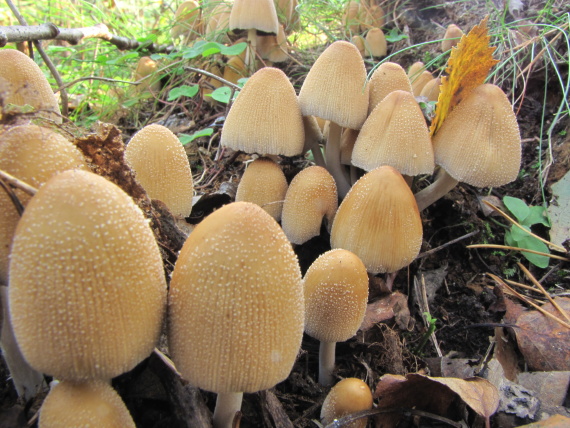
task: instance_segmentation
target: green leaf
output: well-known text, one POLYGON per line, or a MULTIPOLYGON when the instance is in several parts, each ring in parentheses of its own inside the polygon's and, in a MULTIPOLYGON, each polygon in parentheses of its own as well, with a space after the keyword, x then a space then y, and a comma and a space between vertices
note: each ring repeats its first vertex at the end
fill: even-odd
POLYGON ((238 79, 237 85, 242 88, 249 79, 249 77, 246 77, 238 79))
MULTIPOLYGON (((512 234, 510 230, 507 230, 505 233, 504 241, 507 246, 516 247, 518 247, 517 241, 513 239, 512 234)), ((512 226, 515 227, 517 226, 512 226)))
POLYGON ((550 219, 548 218, 546 209, 541 206, 530 206, 529 209, 529 213, 524 220, 525 224, 530 226, 536 224, 542 224, 547 227, 551 227, 550 219))
POLYGON ((203 57, 207 57, 221 52, 221 47, 224 46, 220 44, 215 42, 208 42, 198 47, 203 57))
POLYGON ((230 56, 237 55, 241 54, 246 48, 247 47, 247 43, 245 42, 241 42, 231 46, 226 46, 222 45, 221 49, 221 53, 224 55, 230 56))
POLYGON ((210 136, 213 134, 214 130, 211 128, 207 128, 200 130, 190 135, 186 134, 180 134, 179 137, 180 142, 184 145, 185 145, 191 142, 195 139, 201 137, 210 136))
MULTIPOLYGON (((529 236, 518 241, 518 247, 550 254, 548 247, 544 243, 537 239, 531 236, 529 236)), ((535 265, 540 268, 544 268, 548 267, 550 259, 549 257, 526 252, 522 252, 522 254, 527 260, 535 265)))
POLYGON ((167 100, 172 101, 177 99, 183 96, 189 97, 193 97, 197 94, 199 90, 199 86, 197 85, 187 86, 189 85, 182 85, 173 89, 169 91, 167 100))
POLYGON ((529 213, 529 208, 524 201, 520 199, 508 196, 503 197, 503 202, 507 208, 516 218, 518 222, 522 223, 529 213))
POLYGON ((399 32, 396 28, 392 28, 389 33, 385 35, 386 41, 393 43, 404 39, 408 38, 408 35, 399 32))
POLYGON ((231 94, 231 90, 230 88, 226 86, 222 86, 222 87, 216 89, 210 94, 208 95, 210 96, 215 100, 221 103, 228 104, 230 100, 231 94))
POLYGON ((524 230, 526 230, 530 233, 530 228, 527 226, 523 226, 523 231, 522 229, 514 225, 512 225, 510 231, 511 229, 511 235, 514 241, 519 241, 531 235, 527 234, 524 230))

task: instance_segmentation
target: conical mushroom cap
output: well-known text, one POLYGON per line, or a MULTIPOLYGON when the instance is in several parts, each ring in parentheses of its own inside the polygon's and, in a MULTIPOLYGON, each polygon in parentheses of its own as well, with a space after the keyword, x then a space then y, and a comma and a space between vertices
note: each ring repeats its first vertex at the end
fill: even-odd
POLYGON ((431 72, 425 70, 420 74, 415 77, 411 77, 411 83, 414 96, 419 96, 422 90, 428 82, 432 81, 434 78, 431 72))
POLYGON ((316 60, 306 77, 299 94, 299 103, 303 115, 313 115, 336 123, 342 127, 356 129, 360 129, 366 118, 368 110, 369 87, 366 83, 366 69, 358 48, 348 41, 336 41, 327 48, 316 60))
MULTIPOLYGON (((323 424, 327 425, 342 417, 359 411, 371 409, 373 405, 373 398, 370 389, 366 383, 359 379, 355 378, 345 378, 336 384, 330 391, 323 403, 320 416, 323 424)), ((364 417, 344 426, 347 428, 366 428, 368 420, 364 417)))
POLYGON ((460 39, 464 34, 462 30, 458 26, 454 24, 450 24, 447 28, 444 36, 442 42, 442 51, 445 52, 455 46, 459 43, 460 39))
POLYGON ((500 88, 491 84, 483 84, 476 88, 454 108, 435 135, 433 141, 436 163, 444 168, 454 179, 479 187, 493 187, 507 184, 517 178, 521 161, 521 139, 517 121, 511 105, 506 96, 500 88))
POLYGON ((414 97, 410 92, 398 90, 390 93, 377 106, 368 117, 359 134, 352 153, 352 164, 368 171, 382 165, 389 165, 397 169, 400 173, 412 176, 432 173, 434 168, 434 155, 428 128, 423 115, 414 97))
POLYGON ((229 26, 230 29, 241 29, 243 30, 254 29, 269 33, 277 34, 279 24, 275 5, 273 0, 234 0, 230 15, 229 26))
POLYGON ((385 36, 383 32, 380 28, 371 28, 368 32, 365 39, 366 43, 366 50, 368 54, 374 57, 381 57, 386 56, 387 52, 387 42, 385 36))
POLYGON ((303 280, 305 297, 305 332, 312 337, 324 342, 343 342, 355 335, 363 320, 366 310, 368 298, 368 276, 366 268, 360 259, 352 252, 341 249, 334 249, 323 254, 314 261, 307 271, 303 280))
POLYGON ((390 166, 382 166, 366 174, 355 183, 341 204, 336 214, 331 233, 331 247, 345 249, 357 254, 370 273, 393 272, 411 263, 419 252, 422 241, 422 223, 414 196, 399 172, 390 166))
POLYGON ((183 246, 173 272, 169 295, 169 348, 177 368, 186 380, 203 389, 219 393, 240 392, 254 392, 272 387, 289 375, 301 343, 304 321, 304 303, 301 274, 297 259, 287 238, 273 218, 258 206, 247 202, 237 202, 225 206, 206 217, 192 232, 183 246))
POLYGON ((39 428, 86 427, 93 426, 109 428, 135 428, 135 424, 125 404, 117 393, 108 382, 98 380, 90 383, 74 383, 66 381, 61 382, 51 389, 43 403, 40 411, 39 428))
POLYGON ((412 93, 412 88, 408 77, 404 69, 399 64, 391 62, 385 62, 378 67, 373 73, 369 82, 370 90, 369 113, 390 93, 396 90, 402 90, 412 93))
POLYGON ((281 70, 270 67, 265 67, 257 71, 246 83, 232 106, 223 126, 221 141, 222 145, 249 153, 269 154, 291 156, 302 154, 305 136, 302 118, 295 90, 285 74, 281 70))
POLYGON ((129 370, 150 354, 158 341, 166 302, 166 284, 161 256, 154 236, 142 212, 129 196, 116 185, 98 175, 86 171, 70 170, 56 175, 43 185, 28 204, 16 231, 11 252, 9 297, 12 322, 17 341, 25 358, 34 369, 63 380, 80 381, 94 379, 109 379, 129 370))
POLYGON ((441 81, 442 80, 438 77, 427 82, 425 86, 422 89, 420 96, 426 97, 429 101, 433 101, 437 102, 439 97, 441 81))

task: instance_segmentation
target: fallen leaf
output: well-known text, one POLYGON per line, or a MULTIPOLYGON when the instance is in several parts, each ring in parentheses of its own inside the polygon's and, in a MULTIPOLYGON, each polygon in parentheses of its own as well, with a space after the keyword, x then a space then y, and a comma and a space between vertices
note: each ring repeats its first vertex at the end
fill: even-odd
POLYGON ((399 292, 394 292, 372 303, 368 304, 364 318, 360 328, 361 331, 366 331, 373 327, 376 323, 386 322, 394 319, 401 330, 408 330, 412 322, 407 302, 407 296, 399 292))
POLYGON ((452 50, 446 71, 448 75, 443 77, 439 96, 436 108, 436 113, 431 125, 430 132, 432 136, 436 133, 451 110, 476 87, 484 83, 490 70, 498 61, 492 58, 495 47, 489 47, 489 38, 487 24, 488 17, 486 17, 466 35, 462 37, 458 45, 452 50))
POLYGON ((557 245, 562 245, 570 236, 570 172, 567 172, 561 180, 551 186, 553 202, 549 206, 547 211, 552 223, 552 226, 550 232, 550 241, 557 245))
POLYGON ((565 428, 570 426, 570 418, 566 417, 562 415, 553 415, 547 419, 536 422, 526 425, 521 426, 518 428, 565 428))

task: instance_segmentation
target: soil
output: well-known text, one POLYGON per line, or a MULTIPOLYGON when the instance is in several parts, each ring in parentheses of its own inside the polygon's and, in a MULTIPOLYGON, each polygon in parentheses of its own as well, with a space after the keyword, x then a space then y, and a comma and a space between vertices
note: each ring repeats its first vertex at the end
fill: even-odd
MULTIPOLYGON (((503 313, 495 309, 497 298, 493 290, 495 283, 485 274, 490 272, 502 277, 509 275, 516 281, 525 282, 525 278, 516 267, 516 262, 524 259, 518 254, 465 248, 468 244, 489 243, 502 244, 505 230, 502 218, 485 216, 479 198, 489 195, 501 198, 507 194, 524 200, 529 204, 541 204, 543 188, 548 203, 550 186, 570 170, 570 122, 567 115, 557 123, 552 132, 552 164, 545 174, 543 187, 536 167, 540 142, 543 163, 549 162, 548 149, 541 131, 542 111, 545 106, 547 125, 552 121, 563 96, 556 83, 543 67, 536 67, 528 77, 525 87, 513 87, 516 94, 524 93, 523 100, 516 105, 523 143, 523 158, 520 178, 511 184, 494 189, 480 189, 462 184, 423 212, 424 240, 420 258, 397 274, 393 288, 406 295, 411 317, 404 329, 393 318, 337 346, 336 378, 357 377, 366 381, 373 391, 380 377, 387 373, 404 375, 427 369, 429 358, 439 357, 430 341, 418 351, 418 346, 426 331, 414 289, 414 279, 429 278, 434 294, 429 306, 432 316, 437 319, 436 337, 443 356, 468 358, 477 363, 484 359, 492 342, 495 326, 501 322, 503 313), (464 237, 470 234, 467 238, 446 246, 451 241, 464 237), (544 87, 548 94, 544 100, 544 87)), ((289 378, 267 393, 245 394, 242 412, 241 427, 283 426, 312 427, 319 418, 320 407, 328 390, 316 382, 319 342, 305 335, 300 354, 289 378), (274 396, 282 406, 275 405, 274 396)), ((114 380, 113 384, 121 394, 139 427, 150 428, 187 426, 176 420, 183 412, 184 403, 173 401, 171 393, 175 383, 165 384, 160 361, 154 355, 130 372, 114 380)), ((475 7, 473 2, 450 2, 441 7, 424 8, 444 3, 415 0, 407 3, 405 10, 387 24, 388 28, 396 26, 411 37, 390 47, 394 51, 410 45, 442 37, 446 26, 453 22, 465 30, 474 27, 488 12, 484 3, 475 7)), ((217 140, 210 146, 208 139, 197 139, 188 149, 193 169, 201 164, 207 172, 206 177, 198 186, 200 192, 211 194, 230 184, 235 185, 243 172, 243 161, 250 157, 242 154, 223 153, 219 161, 214 160, 217 140)), ((23 406, 19 403, 10 382, 0 384, 0 428, 25 426, 38 409, 41 399, 23 406)), ((570 263, 552 260, 548 269, 540 269, 530 265, 531 271, 546 289, 561 292, 570 289, 570 263)), ((295 248, 304 272, 317 256, 330 248, 328 235, 324 227, 321 236, 295 248)), ((202 104, 190 112, 197 129, 224 115, 223 108, 202 104)), ((392 58, 405 68, 424 56, 437 57, 439 45, 433 44, 421 51, 413 49, 392 58)), ((298 89, 307 71, 306 58, 296 53, 298 63, 288 62, 283 68, 298 89)), ((232 198, 231 192, 221 191, 218 196, 202 206, 190 221, 195 224, 209 212, 232 198)), ((308 163, 303 157, 281 160, 289 180, 308 163)), ((126 139, 138 128, 138 123, 126 123, 126 116, 119 123, 126 139)), ((530 0, 522 13, 534 17, 543 2, 530 0)), ((214 394, 202 391, 199 395, 211 410, 215 402, 214 394)), ((381 278, 370 282, 379 289, 371 289, 371 303, 380 297, 381 278)), ((568 63, 560 65, 560 71, 568 80, 568 63)), ((547 229, 536 228, 537 233, 548 239, 547 229)), ((6 369, 0 362, 0 375, 6 379, 6 369)), ((402 426, 414 423, 411 419, 402 421, 402 426)), ((503 88, 512 87, 512 82, 503 82, 503 88)), ((432 422, 422 421, 422 426, 432 426, 432 422)), ((320 52, 310 52, 314 58, 320 52)), ((415 186, 424 186, 420 180, 415 186)))

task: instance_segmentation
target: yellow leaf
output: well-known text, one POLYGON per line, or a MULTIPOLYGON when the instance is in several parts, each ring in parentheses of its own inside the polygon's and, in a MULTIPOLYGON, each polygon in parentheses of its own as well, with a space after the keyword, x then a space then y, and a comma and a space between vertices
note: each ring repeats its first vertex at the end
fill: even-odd
POLYGON ((430 130, 431 135, 435 134, 451 110, 476 87, 484 83, 491 69, 498 61, 492 58, 495 47, 489 47, 490 37, 487 30, 487 16, 481 22, 470 31, 468 35, 463 35, 458 45, 452 50, 446 71, 448 76, 442 78, 442 84, 436 108, 436 114, 432 122, 430 130))

